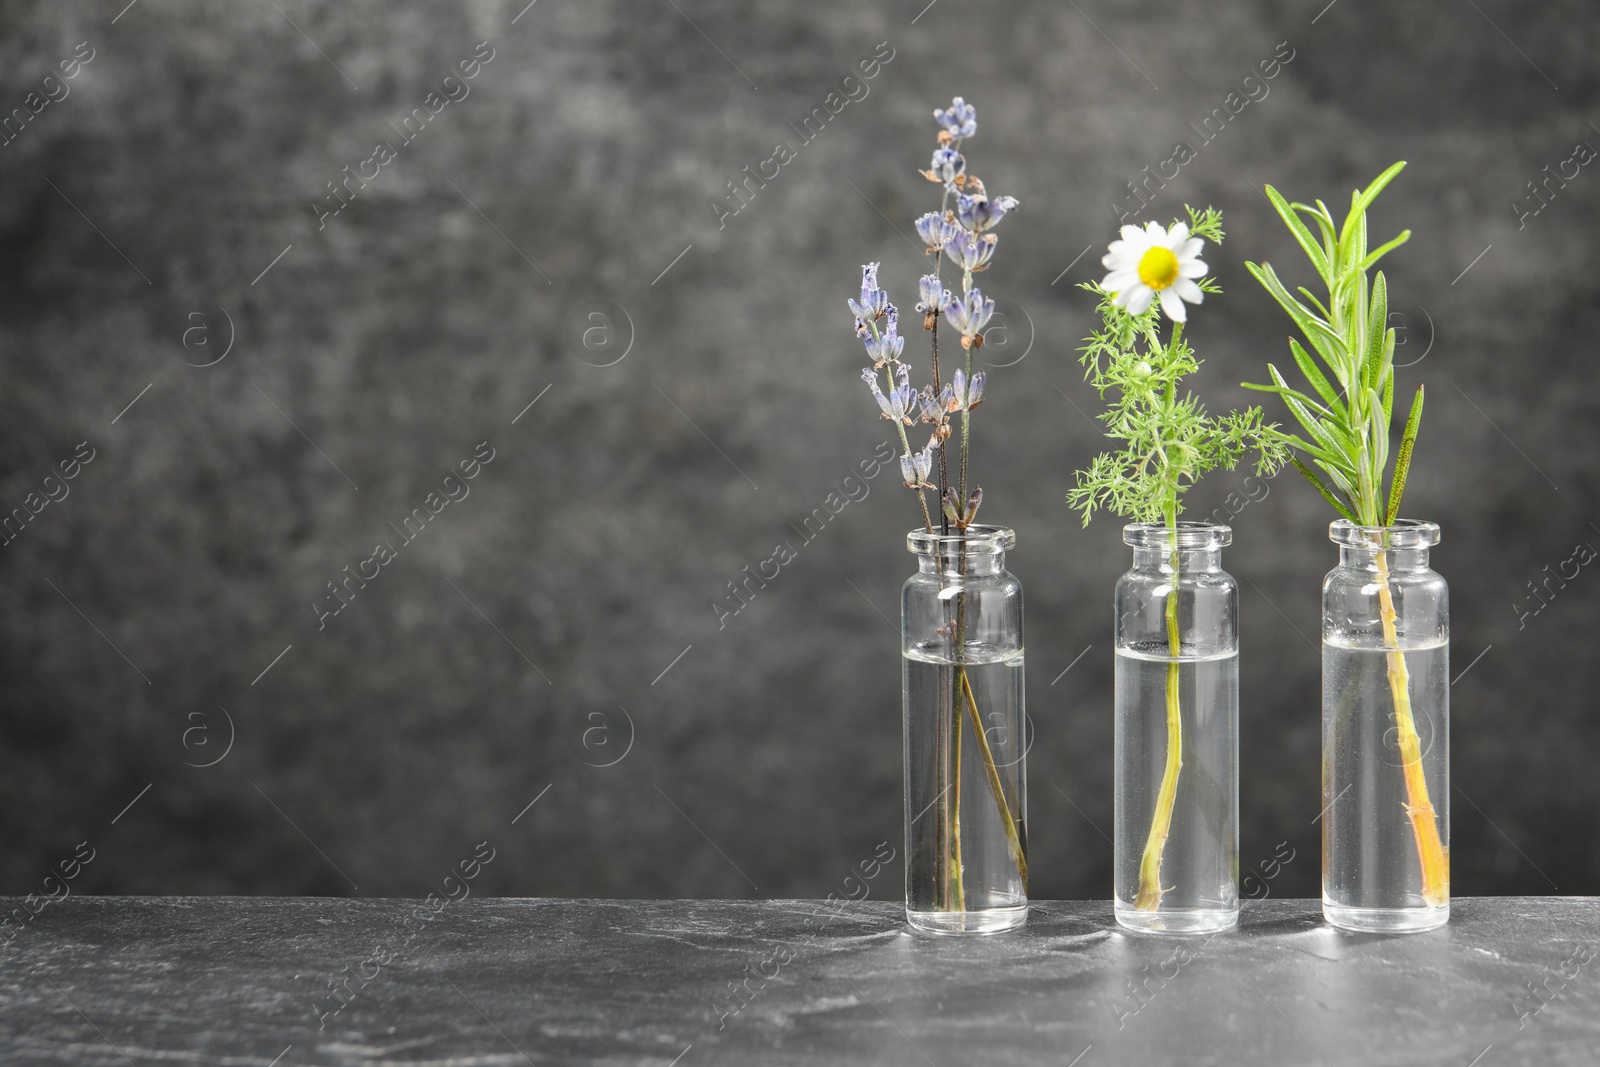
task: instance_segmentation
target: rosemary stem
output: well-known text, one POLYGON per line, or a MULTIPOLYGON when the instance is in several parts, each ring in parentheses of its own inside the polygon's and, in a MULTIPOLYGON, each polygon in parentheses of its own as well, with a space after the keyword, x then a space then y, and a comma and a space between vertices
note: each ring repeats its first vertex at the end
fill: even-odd
POLYGON ((1400 648, 1386 551, 1379 551, 1376 556, 1380 610, 1388 661, 1387 675, 1393 701, 1398 743, 1408 799, 1405 809, 1412 826, 1421 870, 1423 899, 1431 906, 1441 906, 1449 901, 1449 872, 1447 851, 1443 847, 1421 760, 1421 747, 1409 696, 1409 675, 1403 652, 1400 648))

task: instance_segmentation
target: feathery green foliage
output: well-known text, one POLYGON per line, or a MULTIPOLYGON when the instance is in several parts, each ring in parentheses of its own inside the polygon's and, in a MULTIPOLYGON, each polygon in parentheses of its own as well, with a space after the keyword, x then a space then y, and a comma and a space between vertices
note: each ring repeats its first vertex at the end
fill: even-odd
POLYGON ((1385 254, 1409 240, 1409 229, 1375 250, 1368 251, 1366 210, 1406 163, 1392 164, 1365 189, 1353 191, 1350 210, 1340 227, 1320 199, 1313 205, 1287 202, 1270 184, 1265 193, 1319 275, 1327 292, 1326 303, 1301 286, 1303 301, 1290 293, 1269 264, 1248 263, 1246 267, 1292 318, 1316 358, 1292 337, 1289 350, 1314 396, 1290 386, 1274 364, 1268 364, 1272 385, 1245 383, 1245 387, 1279 394, 1302 427, 1306 436, 1273 430, 1273 436, 1308 459, 1310 466, 1296 458, 1295 465, 1343 517, 1364 526, 1389 526, 1397 517, 1422 412, 1423 388, 1417 387, 1386 498, 1383 489, 1393 411, 1395 330, 1388 327, 1387 283, 1381 270, 1368 286, 1367 273, 1385 254), (1302 219, 1303 214, 1318 227, 1315 235, 1302 219))
MULTIPOLYGON (((1160 304, 1154 301, 1139 315, 1130 315, 1097 283, 1085 283, 1080 287, 1098 295, 1103 326, 1087 339, 1081 355, 1087 379, 1103 398, 1115 393, 1108 410, 1099 417, 1107 426, 1106 437, 1125 442, 1124 448, 1099 454, 1079 476, 1067 499, 1088 524, 1096 508, 1104 508, 1135 522, 1174 524, 1182 509, 1182 496, 1204 473, 1217 468, 1232 469, 1247 452, 1257 452, 1257 473, 1274 473, 1289 453, 1272 426, 1263 425, 1261 408, 1212 417, 1192 394, 1179 395, 1179 382, 1202 365, 1183 338, 1183 323, 1174 324, 1169 340, 1162 341, 1160 304)), ((1221 213, 1211 208, 1199 213, 1186 206, 1191 234, 1221 244, 1221 213)), ((1199 282, 1202 292, 1221 293, 1213 278, 1199 282)))

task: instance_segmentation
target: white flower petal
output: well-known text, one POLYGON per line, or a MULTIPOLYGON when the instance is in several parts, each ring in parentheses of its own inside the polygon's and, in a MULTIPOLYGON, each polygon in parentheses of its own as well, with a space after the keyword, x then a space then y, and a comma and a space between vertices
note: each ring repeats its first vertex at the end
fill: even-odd
POLYGON ((1203 239, 1196 237, 1191 237, 1182 244, 1181 248, 1176 247, 1173 249, 1178 258, 1183 259, 1193 258, 1199 254, 1205 243, 1203 239))
POLYGON ((1199 278, 1204 276, 1207 270, 1207 266, 1204 261, 1195 259, 1180 260, 1179 269, 1179 275, 1183 278, 1199 278))
POLYGON ((1152 243, 1159 243, 1164 244, 1166 239, 1166 231, 1160 224, 1152 220, 1145 225, 1145 236, 1152 243))
POLYGON ((1155 291, 1141 283, 1133 286, 1119 294, 1119 298, 1131 315, 1139 315, 1147 309, 1155 295, 1155 291))
POLYGON ((1183 222, 1177 222, 1168 233, 1164 245, 1176 254, 1181 254, 1180 250, 1189 238, 1189 230, 1187 224, 1183 222))
POLYGON ((1122 226, 1120 230, 1120 234, 1123 240, 1131 243, 1139 240, 1142 236, 1142 231, 1137 227, 1130 224, 1122 226))
POLYGON ((1187 278, 1180 278, 1171 286, 1171 291, 1177 294, 1182 300, 1195 304, 1203 303, 1204 293, 1196 283, 1187 278))
POLYGON ((1114 270, 1101 281, 1100 287, 1107 292, 1118 293, 1139 281, 1137 270, 1132 268, 1125 268, 1120 270, 1114 270))
POLYGON ((1169 319, 1181 323, 1186 321, 1186 314, 1183 303, 1173 288, 1169 287, 1160 291, 1159 297, 1162 309, 1169 319))

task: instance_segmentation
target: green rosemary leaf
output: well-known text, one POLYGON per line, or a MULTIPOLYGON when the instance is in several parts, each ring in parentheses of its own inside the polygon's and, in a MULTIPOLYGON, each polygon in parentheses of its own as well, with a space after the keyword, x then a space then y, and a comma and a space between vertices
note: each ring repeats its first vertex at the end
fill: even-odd
POLYGON ((1247 269, 1269 292, 1292 318, 1312 345, 1330 367, 1340 368, 1346 365, 1344 340, 1330 325, 1314 315, 1294 298, 1282 284, 1270 264, 1258 264, 1246 262, 1247 269))
POLYGON ((1387 332, 1388 308, 1386 279, 1380 270, 1373 281, 1366 322, 1366 349, 1362 354, 1364 366, 1363 379, 1365 385, 1374 388, 1381 388, 1383 370, 1382 366, 1383 340, 1387 332))
POLYGON ((1411 458, 1418 432, 1423 408, 1424 387, 1419 385, 1408 417, 1401 445, 1397 456, 1387 507, 1385 525, 1393 525, 1397 518, 1409 470, 1411 458))
POLYGON ((1389 329, 1385 338, 1387 371, 1384 380, 1382 399, 1385 427, 1392 425, 1393 417, 1393 401, 1395 386, 1395 375, 1393 371, 1392 363, 1394 348, 1394 329, 1389 329))
POLYGON ((1368 269, 1390 251, 1406 243, 1412 234, 1409 229, 1401 232, 1398 236, 1367 255, 1360 265, 1363 270, 1368 269))
POLYGON ((1300 220, 1292 207, 1272 185, 1266 185, 1265 192, 1273 206, 1325 282, 1330 277, 1328 257, 1310 232, 1300 220))
POLYGON ((1303 286, 1299 286, 1296 291, 1309 302, 1325 320, 1331 318, 1331 314, 1318 297, 1303 286))
POLYGON ((1325 253, 1331 258, 1337 245, 1337 233, 1331 213, 1319 198, 1314 207, 1298 202, 1294 205, 1296 209, 1311 215, 1317 223, 1322 232, 1325 253))
POLYGON ((1345 417, 1344 406, 1339 396, 1303 347, 1294 338, 1290 338, 1289 342, 1292 353, 1301 371, 1334 413, 1341 417, 1345 417))
POLYGON ((1290 455, 1289 460, 1293 465, 1325 499, 1329 503, 1345 518, 1354 523, 1359 523, 1349 508, 1336 497, 1332 491, 1297 457, 1290 455))
POLYGON ((1387 464, 1390 430, 1389 423, 1380 419, 1385 406, 1377 390, 1368 387, 1368 402, 1372 415, 1371 427, 1373 442, 1372 458, 1373 482, 1375 489, 1381 491, 1382 473, 1387 464))
POLYGON ((1364 219, 1365 211, 1383 190, 1406 166, 1405 161, 1398 161, 1384 171, 1365 189, 1353 194, 1351 210, 1345 226, 1347 232, 1351 227, 1353 222, 1364 219))
POLYGON ((1302 391, 1296 390, 1289 386, 1275 365, 1269 363, 1269 373, 1273 380, 1276 391, 1287 399, 1291 398, 1315 413, 1319 420, 1327 420, 1333 418, 1333 411, 1302 391))
POLYGON ((1279 431, 1276 435, 1282 442, 1310 455, 1321 465, 1344 469, 1346 477, 1354 479, 1354 469, 1347 466, 1345 458, 1314 444, 1295 434, 1279 431))
POLYGON ((1347 270, 1347 265, 1359 262, 1366 255, 1366 220, 1364 214, 1348 216, 1344 229, 1341 232, 1339 245, 1335 258, 1335 274, 1348 282, 1359 276, 1359 272, 1347 270))

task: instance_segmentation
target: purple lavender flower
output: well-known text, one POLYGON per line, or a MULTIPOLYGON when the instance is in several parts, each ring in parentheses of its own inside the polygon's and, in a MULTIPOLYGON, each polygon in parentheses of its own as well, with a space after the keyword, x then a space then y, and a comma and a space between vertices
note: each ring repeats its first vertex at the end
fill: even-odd
POLYGON ((974 135, 976 130, 975 108, 964 101, 962 97, 958 96, 953 98, 951 105, 948 109, 935 109, 934 118, 952 138, 966 138, 974 135))
POLYGON ((943 286, 941 279, 935 274, 929 274, 921 277, 919 283, 921 300, 916 306, 919 311, 937 313, 947 298, 949 293, 943 286))
POLYGON ((897 363, 905 345, 905 339, 898 334, 898 308, 892 304, 886 304, 883 313, 886 326, 881 334, 876 334, 870 330, 866 334, 858 327, 858 336, 862 337, 867 353, 874 362, 874 370, 880 368, 887 363, 897 363))
POLYGON ((997 240, 997 235, 991 233, 979 234, 969 230, 959 230, 946 245, 946 250, 957 263, 967 272, 981 271, 985 268, 993 254, 997 240))
POLYGON ((991 200, 981 192, 975 195, 957 194, 957 216, 961 226, 974 232, 982 232, 995 226, 1004 215, 1018 207, 1017 198, 1010 196, 1000 196, 991 200))
POLYGON ((950 324, 963 335, 963 346, 968 348, 982 346, 979 336, 988 323, 994 311, 995 303, 992 299, 986 299, 979 288, 975 287, 964 298, 952 295, 944 306, 943 311, 950 324))
POLYGON ((937 212, 929 212, 916 219, 915 228, 931 252, 940 251, 958 231, 959 227, 944 214, 937 212))
POLYGON ((847 300, 850 310, 857 319, 871 322, 882 316, 888 303, 888 296, 886 292, 878 288, 877 279, 878 262, 863 265, 860 300, 847 300))
POLYGON ((935 150, 932 155, 929 170, 923 172, 929 180, 947 183, 953 182, 965 173, 965 158, 957 151, 947 147, 942 147, 935 150))
POLYGON ((931 438, 929 443, 917 453, 906 452, 900 458, 901 467, 905 484, 908 488, 921 489, 937 488, 928 482, 933 462, 933 450, 937 443, 931 438))
POLYGON ((966 404, 968 411, 981 404, 986 380, 986 373, 980 369, 972 377, 968 385, 966 404))
POLYGON ((974 373, 969 381, 962 369, 957 369, 949 382, 945 385, 941 398, 943 409, 949 412, 970 411, 981 403, 986 378, 984 372, 980 370, 974 373))
POLYGON ((918 410, 917 394, 909 382, 909 369, 901 363, 896 368, 897 383, 886 396, 879 386, 876 372, 870 368, 863 368, 862 374, 882 412, 883 418, 909 425, 915 424, 911 414, 918 410))

